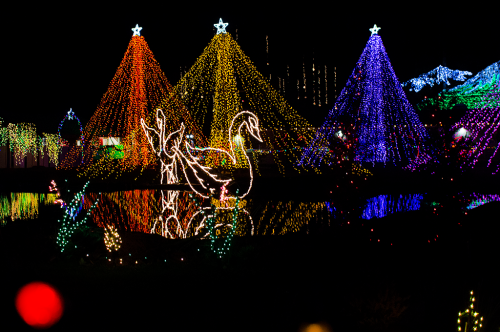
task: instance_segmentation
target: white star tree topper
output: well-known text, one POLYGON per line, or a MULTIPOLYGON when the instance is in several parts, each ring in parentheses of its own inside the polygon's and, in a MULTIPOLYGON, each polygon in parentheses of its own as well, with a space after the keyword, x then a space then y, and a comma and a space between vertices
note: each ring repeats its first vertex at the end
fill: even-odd
POLYGON ((228 23, 223 23, 222 18, 220 18, 218 24, 214 24, 214 25, 217 29, 217 34, 224 33, 226 33, 226 30, 225 30, 228 25, 228 23))
POLYGON ((377 27, 375 23, 374 26, 375 27, 368 29, 371 31, 372 35, 377 34, 378 34, 378 32, 381 28, 382 27, 377 27))
POLYGON ((142 29, 142 27, 139 27, 137 23, 136 26, 136 27, 131 29, 133 32, 133 36, 139 36, 141 35, 140 32, 142 29))

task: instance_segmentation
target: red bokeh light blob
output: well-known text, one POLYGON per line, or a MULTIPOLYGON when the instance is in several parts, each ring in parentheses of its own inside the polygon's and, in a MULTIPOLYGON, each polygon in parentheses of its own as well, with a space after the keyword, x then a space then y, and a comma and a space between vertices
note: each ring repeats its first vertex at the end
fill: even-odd
POLYGON ((34 328, 43 329, 48 328, 57 322, 61 318, 63 311, 63 303, 62 298, 57 290, 49 284, 41 282, 31 282, 20 289, 17 294, 15 302, 16 308, 19 314, 26 323, 34 328))

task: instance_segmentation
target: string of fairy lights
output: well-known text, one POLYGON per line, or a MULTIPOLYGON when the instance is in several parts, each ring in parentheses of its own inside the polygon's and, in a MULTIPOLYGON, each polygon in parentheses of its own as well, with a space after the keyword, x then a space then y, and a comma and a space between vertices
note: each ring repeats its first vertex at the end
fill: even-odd
POLYGON ((483 317, 478 317, 479 313, 474 309, 475 299, 474 292, 472 291, 470 292, 469 303, 468 308, 463 311, 458 313, 457 325, 457 331, 462 332, 479 332, 483 325, 483 317))
MULTIPOLYGON (((285 163, 294 164, 298 159, 299 153, 292 148, 302 145, 312 133, 304 128, 311 127, 307 121, 299 115, 257 70, 251 61, 243 52, 231 35, 225 31, 225 27, 219 30, 194 64, 174 88, 177 93, 190 110, 200 127, 210 120, 209 146, 218 149, 228 151, 230 147, 230 140, 228 130, 232 120, 237 113, 243 110, 248 110, 256 114, 260 121, 263 143, 258 144, 246 134, 241 139, 249 145, 251 149, 261 149, 271 151, 280 172, 285 173, 285 163)), ((244 158, 240 158, 237 164, 224 163, 224 156, 214 152, 207 157, 207 165, 213 167, 221 167, 232 169, 248 167, 244 158)), ((258 157, 254 153, 252 158, 255 162, 258 157)))

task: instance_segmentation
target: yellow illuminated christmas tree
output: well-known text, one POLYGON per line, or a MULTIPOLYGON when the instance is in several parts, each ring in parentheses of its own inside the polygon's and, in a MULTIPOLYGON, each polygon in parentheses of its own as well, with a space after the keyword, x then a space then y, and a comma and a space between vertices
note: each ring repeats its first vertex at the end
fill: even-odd
MULTIPOLYGON (((225 159, 227 154, 211 151, 207 157, 206 164, 211 167, 236 168, 248 168, 247 160, 242 154, 247 153, 255 160, 257 154, 271 154, 281 173, 285 173, 285 165, 295 165, 301 154, 300 146, 305 146, 312 135, 311 125, 292 108, 286 101, 257 70, 253 63, 243 52, 231 35, 225 31, 227 24, 221 21, 214 25, 217 29, 217 33, 195 63, 174 88, 195 119, 198 125, 208 133, 208 126, 210 122, 209 146, 228 151, 230 147, 230 138, 234 143, 237 160, 236 166, 225 159), (237 136, 229 137, 229 128, 235 115, 243 109, 252 112, 258 117, 261 135, 263 142, 251 141, 245 130, 243 137, 237 136)), ((233 128, 238 128, 242 119, 236 119, 233 128)))
POLYGON ((78 168, 80 176, 99 178, 117 177, 127 171, 141 170, 156 163, 156 157, 151 150, 140 122, 142 117, 148 125, 155 121, 156 109, 162 101, 166 118, 166 129, 172 131, 177 130, 183 122, 187 131, 193 135, 196 144, 206 146, 206 140, 190 116, 187 110, 175 93, 145 40, 140 34, 142 28, 137 25, 133 30, 133 35, 123 58, 112 80, 97 109, 84 129, 85 143, 82 164, 77 161, 79 155, 76 147, 69 153, 62 164, 62 168, 70 168, 76 165, 81 164, 78 168))

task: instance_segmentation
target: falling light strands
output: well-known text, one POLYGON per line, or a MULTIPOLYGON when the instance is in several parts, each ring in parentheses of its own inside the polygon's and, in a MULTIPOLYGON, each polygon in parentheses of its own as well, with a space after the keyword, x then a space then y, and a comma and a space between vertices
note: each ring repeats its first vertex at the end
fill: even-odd
POLYGON ((303 62, 303 84, 304 94, 304 98, 307 99, 307 95, 306 92, 307 94, 306 85, 306 77, 305 66, 305 62, 303 62))
POLYGON ((266 54, 267 66, 269 66, 269 50, 268 35, 266 35, 266 54))
MULTIPOLYGON (((181 94, 183 85, 187 86, 183 100, 197 122, 198 126, 207 128, 207 122, 211 118, 209 143, 201 146, 208 146, 226 151, 230 150, 229 144, 228 129, 234 116, 243 109, 250 109, 259 117, 261 127, 263 144, 253 142, 248 134, 242 137, 254 150, 259 144, 261 149, 272 151, 274 162, 280 173, 284 174, 286 164, 300 172, 304 169, 296 165, 299 156, 296 148, 302 144, 297 141, 299 137, 303 137, 306 141, 311 138, 312 134, 307 128, 312 126, 303 118, 288 104, 280 93, 274 89, 267 79, 260 74, 229 33, 215 35, 202 54, 180 82, 175 86, 176 93, 181 94)), ((240 168, 249 168, 244 157, 235 166, 224 154, 212 153, 207 156, 206 166, 217 167, 230 172, 240 168)), ((250 157, 255 161, 259 157, 255 154, 250 157)), ((258 168, 254 166, 257 172, 258 168)))
POLYGON ((325 90, 325 105, 328 105, 328 96, 327 79, 327 67, 325 64, 324 69, 324 74, 325 90))

